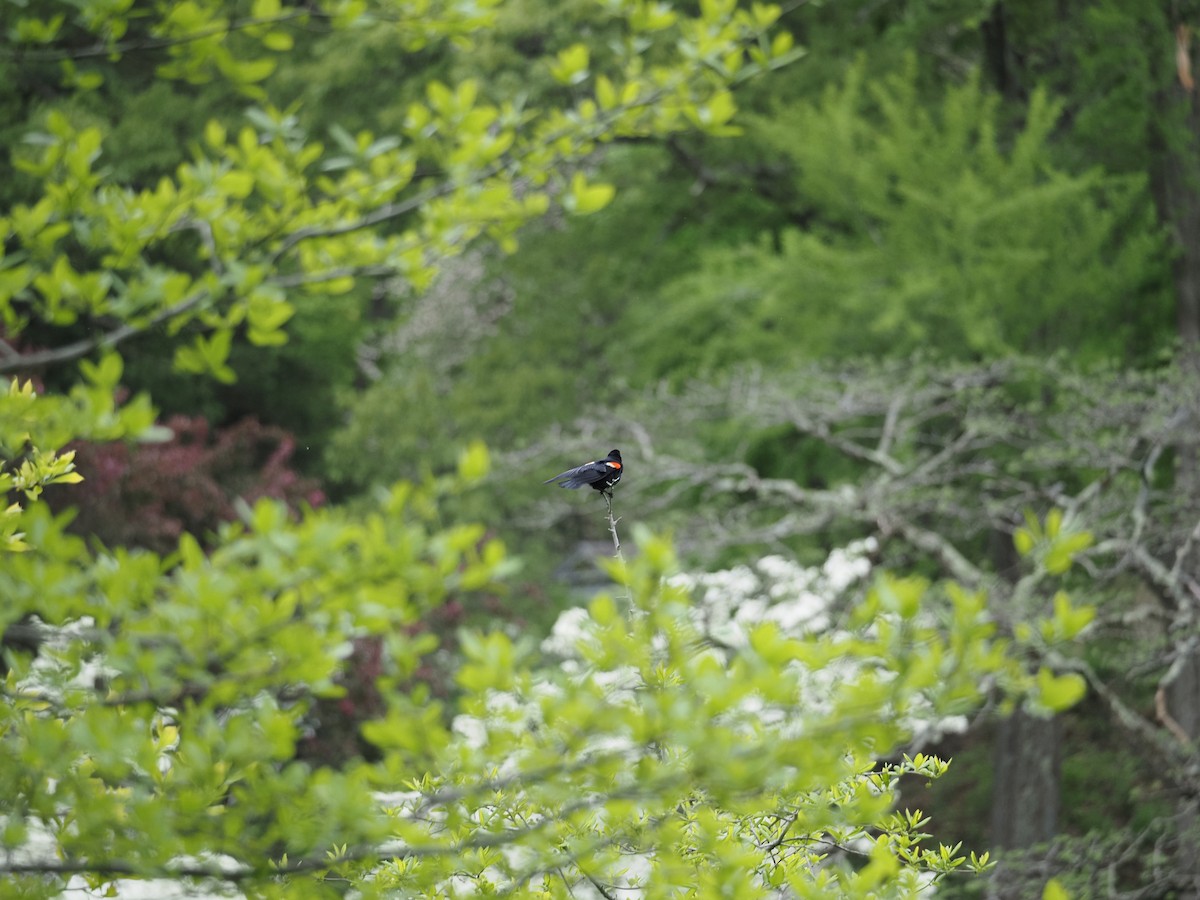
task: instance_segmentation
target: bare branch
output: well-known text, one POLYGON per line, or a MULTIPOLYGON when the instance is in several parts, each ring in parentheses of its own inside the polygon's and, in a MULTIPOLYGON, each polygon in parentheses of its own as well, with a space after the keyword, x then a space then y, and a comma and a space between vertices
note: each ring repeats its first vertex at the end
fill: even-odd
POLYGON ((877 447, 877 452, 884 455, 889 454, 894 441, 899 414, 907 397, 901 393, 896 396, 889 404, 877 447))
POLYGON ((1191 746, 1191 740, 1186 732, 1174 717, 1170 714, 1167 703, 1165 686, 1161 683, 1155 693, 1155 710, 1157 719, 1178 741, 1187 746, 1191 746))
POLYGON ((1200 520, 1197 523, 1177 549, 1174 563, 1169 573, 1169 577, 1175 582, 1179 582, 1183 576, 1183 567, 1200 537, 1200 520))
POLYGON ((898 532, 915 547, 929 554, 939 561, 952 577, 967 587, 976 588, 982 587, 985 582, 984 573, 963 556, 950 542, 937 533, 920 527, 893 512, 881 513, 880 520, 886 527, 898 532))
POLYGON ((1197 758, 1189 746, 1182 745, 1173 737, 1169 739, 1144 718, 1129 707, 1095 672, 1085 661, 1077 659, 1060 659, 1055 661, 1057 667, 1081 674, 1087 681, 1090 687, 1109 709, 1115 721, 1131 734, 1139 739, 1143 745, 1152 750, 1170 767, 1169 771, 1177 780, 1181 779, 1194 790, 1200 789, 1200 778, 1196 770, 1197 758))
POLYGON ((632 585, 628 576, 628 568, 622 550, 616 526, 619 520, 614 517, 612 506, 612 495, 611 490, 601 492, 606 502, 608 513, 609 530, 612 536, 614 547, 614 556, 619 562, 626 589, 627 599, 632 607, 633 601, 632 585))

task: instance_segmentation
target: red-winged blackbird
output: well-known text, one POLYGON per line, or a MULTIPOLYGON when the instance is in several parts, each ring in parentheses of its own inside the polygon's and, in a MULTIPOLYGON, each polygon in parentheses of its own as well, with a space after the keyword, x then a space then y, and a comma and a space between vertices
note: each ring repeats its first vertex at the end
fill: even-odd
POLYGON ((575 489, 588 485, 607 495, 611 495, 612 487, 622 478, 623 468, 620 450, 614 449, 605 458, 587 463, 568 470, 545 481, 546 484, 553 482, 564 488, 575 489))

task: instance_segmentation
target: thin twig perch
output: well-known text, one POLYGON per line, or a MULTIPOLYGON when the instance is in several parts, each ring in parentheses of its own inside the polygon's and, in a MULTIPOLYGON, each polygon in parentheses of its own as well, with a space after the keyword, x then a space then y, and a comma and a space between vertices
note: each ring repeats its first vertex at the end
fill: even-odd
POLYGON ((611 491, 600 491, 607 504, 609 528, 613 540, 614 550, 614 556, 620 563, 622 576, 625 582, 627 597, 632 605, 633 601, 632 588, 629 582, 627 565, 622 552, 620 541, 616 526, 618 521, 613 512, 611 491))

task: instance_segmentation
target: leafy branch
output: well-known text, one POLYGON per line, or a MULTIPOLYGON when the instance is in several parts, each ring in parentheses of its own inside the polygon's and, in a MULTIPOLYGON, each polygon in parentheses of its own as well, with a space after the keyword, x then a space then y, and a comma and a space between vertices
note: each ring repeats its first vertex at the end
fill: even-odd
POLYGON ((171 321, 191 311, 211 296, 207 288, 201 288, 180 301, 158 312, 148 319, 126 322, 108 332, 50 349, 25 352, 16 351, 7 341, 0 339, 0 355, 0 374, 62 364, 81 358, 98 349, 114 347, 161 324, 171 321))
POLYGON ((169 37, 150 37, 117 41, 109 43, 99 42, 89 47, 34 46, 20 45, 16 47, 0 46, 0 57, 16 58, 33 61, 45 60, 52 61, 58 60, 121 56, 126 54, 181 46, 257 27, 283 24, 297 20, 320 19, 330 19, 334 17, 315 9, 305 9, 284 12, 274 16, 248 17, 227 22, 215 23, 188 33, 169 37))

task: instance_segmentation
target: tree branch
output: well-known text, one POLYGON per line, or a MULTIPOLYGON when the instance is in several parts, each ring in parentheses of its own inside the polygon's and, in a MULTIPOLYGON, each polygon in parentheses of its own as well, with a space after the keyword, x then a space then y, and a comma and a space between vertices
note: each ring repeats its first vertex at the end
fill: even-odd
POLYGON ((952 543, 936 533, 920 527, 893 512, 889 511, 880 515, 881 523, 902 535, 912 545, 936 558, 953 578, 967 587, 978 589, 984 585, 985 580, 983 571, 975 566, 954 547, 952 543))
POLYGON ((110 332, 52 349, 12 355, 4 354, 5 358, 0 361, 0 373, 5 373, 64 363, 80 358, 97 349, 112 347, 192 309, 209 297, 208 289, 200 289, 177 303, 159 312, 145 322, 124 324, 110 332))
POLYGON ((1172 774, 1178 779, 1183 779, 1192 791, 1200 789, 1200 779, 1196 770, 1197 759, 1189 744, 1181 744, 1173 737, 1169 739, 1144 718, 1127 706, 1124 702, 1095 672, 1085 661, 1077 659, 1062 659, 1055 661, 1056 666, 1082 675, 1096 694, 1112 712, 1114 719, 1130 733, 1136 736, 1171 766, 1172 774))
POLYGON ((318 10, 307 8, 269 17, 250 17, 202 29, 181 36, 119 41, 109 44, 99 42, 91 46, 78 48, 24 47, 0 50, 0 57, 21 58, 28 60, 47 60, 82 59, 161 49, 193 43, 212 37, 259 26, 283 24, 301 18, 331 18, 318 10))
POLYGON ((0 872, 11 874, 44 874, 51 875, 90 874, 102 876, 149 878, 200 878, 239 883, 285 875, 318 872, 334 868, 346 862, 363 862, 393 858, 420 858, 458 856, 471 851, 507 846, 565 820, 579 812, 599 808, 609 801, 634 799, 676 782, 679 778, 667 778, 655 786, 636 785, 567 804, 553 813, 522 827, 478 834, 465 840, 440 844, 411 844, 397 843, 358 848, 332 857, 324 855, 290 859, 285 863, 270 860, 258 865, 223 866, 217 863, 175 862, 141 865, 125 860, 50 859, 23 861, 6 860, 0 863, 0 872))
POLYGON ((627 598, 632 606, 633 602, 632 586, 629 579, 627 565, 623 555, 616 525, 619 520, 613 514, 611 490, 601 492, 605 499, 608 512, 609 529, 612 536, 614 547, 614 557, 619 561, 627 593, 627 598))

